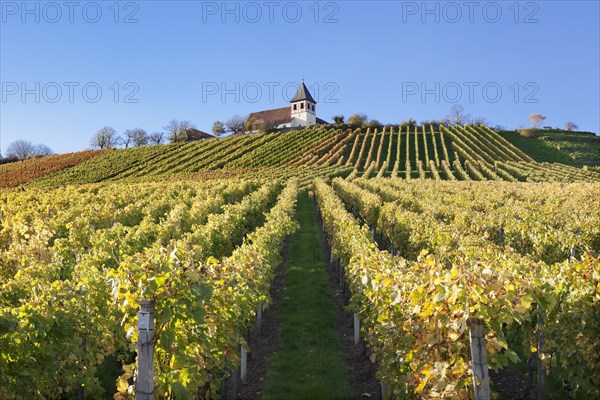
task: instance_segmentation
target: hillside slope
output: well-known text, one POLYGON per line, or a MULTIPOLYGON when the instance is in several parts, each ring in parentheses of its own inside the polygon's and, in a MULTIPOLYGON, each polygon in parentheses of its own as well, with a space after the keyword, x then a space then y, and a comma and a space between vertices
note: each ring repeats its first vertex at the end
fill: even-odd
POLYGON ((555 181, 564 182, 600 180, 600 174, 566 165, 571 161, 556 157, 556 150, 535 150, 535 142, 521 142, 505 132, 500 134, 484 126, 442 127, 438 130, 425 126, 408 128, 388 127, 373 129, 342 130, 332 125, 282 133, 247 135, 193 142, 108 151, 69 168, 31 177, 28 184, 35 186, 52 186, 110 181, 150 181, 180 179, 208 179, 239 175, 249 175, 271 178, 284 175, 319 176, 373 175, 411 179, 537 181, 555 181))
POLYGON ((588 165, 589 166, 600 165, 600 138, 593 133, 587 132, 569 132, 562 130, 539 130, 536 134, 536 138, 525 138, 515 131, 500 131, 499 134, 538 162, 542 162, 561 163, 576 166, 588 165))
POLYGON ((41 158, 34 158, 0 165, 0 188, 5 187, 14 187, 28 182, 32 180, 76 165, 87 160, 99 156, 107 150, 91 150, 80 152, 54 155, 41 158))

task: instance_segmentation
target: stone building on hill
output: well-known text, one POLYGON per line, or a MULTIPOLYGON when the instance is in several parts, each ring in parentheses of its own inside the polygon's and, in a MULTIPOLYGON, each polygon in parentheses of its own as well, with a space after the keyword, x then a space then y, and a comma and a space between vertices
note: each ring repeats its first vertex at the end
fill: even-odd
POLYGON ((303 80, 295 95, 290 101, 290 106, 286 107, 262 111, 251 113, 248 119, 251 126, 260 125, 264 125, 263 128, 270 129, 278 129, 302 127, 321 124, 327 124, 327 121, 321 119, 316 116, 316 102, 310 93, 303 80))

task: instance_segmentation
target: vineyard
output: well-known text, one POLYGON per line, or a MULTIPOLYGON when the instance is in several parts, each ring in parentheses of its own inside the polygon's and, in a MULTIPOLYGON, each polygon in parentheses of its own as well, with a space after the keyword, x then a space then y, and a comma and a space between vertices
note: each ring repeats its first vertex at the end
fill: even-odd
POLYGON ((307 389, 319 374, 326 398, 359 398, 367 389, 348 395, 354 374, 328 375, 320 353, 331 347, 341 370, 346 370, 342 340, 330 339, 336 332, 334 300, 344 302, 341 313, 352 314, 354 332, 350 346, 365 346, 360 356, 379 392, 364 397, 472 399, 509 398, 505 382, 509 372, 529 379, 527 398, 600 398, 600 171, 537 161, 492 130, 482 126, 361 129, 344 131, 330 127, 110 151, 74 153, 1 166, 0 215, 0 399, 218 399, 246 384, 254 353, 260 352, 261 319, 277 313, 277 301, 285 305, 274 329, 284 345, 269 355, 255 385, 265 380, 267 398, 283 398, 289 387, 307 389), (324 370, 286 379, 287 362, 303 367, 302 355, 324 370), (302 297, 294 279, 308 280, 320 289, 302 297), (279 297, 274 296, 274 281, 281 270, 287 274, 279 297), (318 347, 326 332, 330 341, 318 347), (311 299, 325 306, 315 310, 311 299))
POLYGON ((108 361, 121 364, 124 371, 116 385, 119 399, 132 391, 129 382, 135 368, 135 344, 137 340, 137 309, 142 299, 156 303, 156 394, 172 393, 179 398, 189 398, 192 393, 217 393, 222 376, 239 360, 237 349, 259 303, 268 303, 269 278, 278 262, 283 240, 294 228, 292 218, 297 191, 296 182, 267 184, 246 181, 216 184, 113 185, 58 189, 54 192, 9 193, 2 196, 2 313, 0 342, 2 348, 0 398, 61 398, 72 396, 83 390, 93 398, 104 397, 96 372, 108 361))
POLYGON ((575 390, 577 398, 600 395, 598 369, 600 274, 598 257, 600 253, 600 191, 598 186, 516 186, 512 184, 469 184, 411 183, 395 180, 356 180, 352 182, 335 179, 332 187, 320 180, 316 189, 333 255, 351 288, 353 309, 360 317, 364 334, 373 352, 372 359, 380 363, 379 378, 391 386, 398 399, 416 394, 445 398, 470 398, 472 379, 468 344, 470 324, 483 324, 486 329, 488 361, 491 368, 499 369, 524 357, 538 360, 540 374, 558 369, 575 390))
POLYGON ((95 151, 87 151, 50 156, 49 157, 37 158, 6 164, 0 166, 0 187, 13 187, 61 170, 72 167, 82 162, 102 154, 105 150, 99 150, 95 151))
POLYGON ((408 128, 388 127, 373 129, 340 130, 330 126, 313 128, 290 132, 249 135, 203 141, 95 152, 86 152, 55 156, 0 166, 0 187, 12 187, 26 184, 34 187, 119 181, 142 182, 187 179, 204 179, 211 176, 245 176, 250 170, 255 175, 270 175, 282 168, 286 168, 285 176, 298 171, 326 169, 324 177, 334 174, 340 176, 371 176, 413 179, 540 182, 587 182, 600 180, 600 175, 592 169, 584 169, 557 163, 538 162, 496 132, 484 126, 441 126, 438 131, 426 126, 408 128))

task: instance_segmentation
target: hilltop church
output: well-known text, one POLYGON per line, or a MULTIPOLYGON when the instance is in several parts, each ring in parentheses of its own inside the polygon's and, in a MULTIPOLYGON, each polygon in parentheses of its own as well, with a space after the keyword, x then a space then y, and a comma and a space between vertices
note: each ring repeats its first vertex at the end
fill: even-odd
POLYGON ((316 116, 316 102, 310 93, 303 79, 295 95, 290 101, 290 106, 281 108, 250 113, 249 120, 258 122, 263 121, 267 128, 278 128, 276 129, 303 127, 320 124, 327 124, 327 122, 321 119, 316 116))

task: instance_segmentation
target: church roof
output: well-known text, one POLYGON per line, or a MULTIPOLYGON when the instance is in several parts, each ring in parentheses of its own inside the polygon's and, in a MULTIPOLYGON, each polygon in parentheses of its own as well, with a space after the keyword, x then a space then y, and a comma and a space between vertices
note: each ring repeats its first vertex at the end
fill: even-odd
POLYGON ((303 100, 307 100, 312 103, 316 104, 316 102, 311 95, 308 89, 304 83, 304 81, 302 81, 298 88, 298 89, 294 97, 292 98, 290 102, 294 102, 303 100))
MULTIPOLYGON (((291 122, 291 107, 284 107, 282 108, 274 109, 257 112, 254 112, 249 115, 249 119, 260 120, 264 121, 268 127, 274 127, 291 122)), ((328 124, 328 122, 322 119, 317 117, 316 120, 317 124, 328 124)))
POLYGON ((291 122, 291 110, 289 106, 281 108, 274 109, 251 113, 249 118, 254 118, 254 120, 261 120, 265 122, 268 126, 276 126, 287 123, 291 122))

